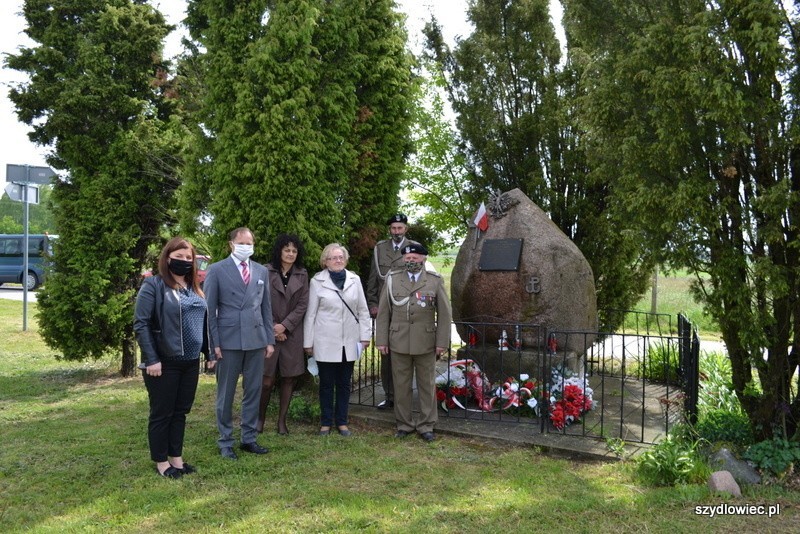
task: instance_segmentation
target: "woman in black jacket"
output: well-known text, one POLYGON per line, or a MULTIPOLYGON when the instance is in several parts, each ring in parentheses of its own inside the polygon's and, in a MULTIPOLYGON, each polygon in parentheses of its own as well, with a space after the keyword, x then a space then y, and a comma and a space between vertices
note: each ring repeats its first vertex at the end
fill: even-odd
POLYGON ((182 460, 182 455, 186 418, 194 401, 199 375, 199 354, 207 351, 207 310, 205 297, 197 282, 194 247, 182 237, 174 237, 163 248, 160 255, 157 275, 145 279, 136 299, 134 329, 141 353, 141 368, 149 397, 150 410, 148 428, 148 436, 151 458, 156 464, 156 471, 161 477, 175 478, 195 472, 195 468, 182 460))

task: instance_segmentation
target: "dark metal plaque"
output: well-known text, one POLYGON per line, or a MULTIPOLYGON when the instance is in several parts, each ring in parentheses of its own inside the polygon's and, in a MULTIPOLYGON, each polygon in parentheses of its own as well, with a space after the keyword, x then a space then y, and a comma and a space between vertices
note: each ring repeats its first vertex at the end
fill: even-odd
POLYGON ((518 271, 520 262, 523 239, 520 238, 516 239, 487 239, 483 242, 479 266, 479 271, 518 271))

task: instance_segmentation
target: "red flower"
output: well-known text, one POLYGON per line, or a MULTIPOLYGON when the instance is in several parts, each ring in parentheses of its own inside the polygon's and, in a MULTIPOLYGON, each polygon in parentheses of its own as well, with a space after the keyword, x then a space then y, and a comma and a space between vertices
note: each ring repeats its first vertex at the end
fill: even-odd
POLYGON ((468 392, 467 388, 465 387, 461 387, 451 386, 450 391, 451 395, 460 396, 467 396, 468 392))
POLYGON ((563 398, 567 403, 575 403, 583 397, 583 392, 578 386, 569 384, 564 387, 563 398))
POLYGON ((437 401, 442 401, 446 399, 447 397, 446 393, 442 390, 441 389, 437 389, 436 391, 436 395, 437 401))
POLYGON ((550 409, 551 412, 550 417, 553 424, 555 428, 560 430, 564 428, 566 420, 566 415, 564 412, 563 401, 559 401, 552 405, 550 409))

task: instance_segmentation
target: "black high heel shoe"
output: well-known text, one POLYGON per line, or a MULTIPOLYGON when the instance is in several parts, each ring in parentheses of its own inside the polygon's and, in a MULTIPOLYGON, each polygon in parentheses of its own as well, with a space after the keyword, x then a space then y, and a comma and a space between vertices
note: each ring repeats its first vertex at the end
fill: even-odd
POLYGON ((166 478, 176 479, 180 478, 183 474, 183 472, 175 467, 170 465, 167 469, 165 469, 163 473, 159 471, 157 466, 154 468, 159 476, 166 478))
POLYGON ((171 465, 171 467, 175 469, 181 473, 181 475, 188 475, 194 473, 196 473, 196 468, 190 464, 185 462, 184 461, 183 467, 179 468, 171 465))

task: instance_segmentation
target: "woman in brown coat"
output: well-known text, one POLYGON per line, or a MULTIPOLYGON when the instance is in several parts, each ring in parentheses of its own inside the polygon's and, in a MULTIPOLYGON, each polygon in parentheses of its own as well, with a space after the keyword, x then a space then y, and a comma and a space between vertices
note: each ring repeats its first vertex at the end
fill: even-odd
POLYGON ((281 379, 279 394, 279 413, 277 427, 278 433, 282 435, 288 434, 286 418, 293 391, 298 377, 305 372, 305 359, 303 349, 304 332, 303 327, 304 318, 308 304, 309 284, 307 270, 303 268, 304 248, 299 238, 295 235, 283 234, 276 238, 272 251, 272 259, 268 265, 271 301, 276 344, 274 354, 265 361, 257 431, 263 432, 267 407, 279 372, 281 379))

